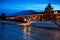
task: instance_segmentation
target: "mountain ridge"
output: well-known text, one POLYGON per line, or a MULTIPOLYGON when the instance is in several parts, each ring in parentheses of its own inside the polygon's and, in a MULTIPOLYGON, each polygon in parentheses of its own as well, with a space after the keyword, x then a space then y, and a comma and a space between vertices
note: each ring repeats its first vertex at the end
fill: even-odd
POLYGON ((19 12, 18 12, 13 15, 17 16, 24 15, 32 13, 38 13, 36 11, 32 10, 24 10, 19 12))

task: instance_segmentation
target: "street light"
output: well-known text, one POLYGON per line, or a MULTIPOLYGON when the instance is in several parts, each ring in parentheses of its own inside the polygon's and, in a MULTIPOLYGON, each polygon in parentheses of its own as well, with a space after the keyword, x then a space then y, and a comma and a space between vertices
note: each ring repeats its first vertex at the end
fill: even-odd
POLYGON ((57 13, 57 11, 54 11, 55 16, 57 13))
POLYGON ((54 20, 56 24, 56 17, 57 11, 54 11, 54 20))

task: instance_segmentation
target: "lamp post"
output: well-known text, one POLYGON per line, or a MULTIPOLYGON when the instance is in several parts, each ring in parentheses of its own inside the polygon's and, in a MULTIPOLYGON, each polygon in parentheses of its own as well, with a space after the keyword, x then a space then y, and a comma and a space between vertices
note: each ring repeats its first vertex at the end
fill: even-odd
POLYGON ((54 11, 54 21, 56 24, 56 17, 57 11, 54 11))

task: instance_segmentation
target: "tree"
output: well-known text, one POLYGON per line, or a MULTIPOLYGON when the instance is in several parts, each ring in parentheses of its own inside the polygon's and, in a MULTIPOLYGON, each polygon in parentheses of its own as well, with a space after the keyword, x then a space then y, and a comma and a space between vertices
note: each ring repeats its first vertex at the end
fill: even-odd
POLYGON ((51 12, 53 9, 50 3, 46 6, 45 11, 46 17, 45 15, 46 19, 46 20, 50 20, 51 19, 50 15, 51 17, 51 12))
POLYGON ((50 13, 53 9, 50 3, 46 6, 45 11, 46 13, 50 13))
POLYGON ((7 19, 6 18, 6 17, 5 13, 2 13, 1 18, 3 20, 7 19))

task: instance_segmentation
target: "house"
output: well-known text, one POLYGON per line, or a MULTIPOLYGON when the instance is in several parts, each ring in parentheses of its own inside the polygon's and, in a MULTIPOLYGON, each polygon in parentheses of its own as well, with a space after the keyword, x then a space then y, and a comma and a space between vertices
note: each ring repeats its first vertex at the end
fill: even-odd
POLYGON ((60 21, 60 10, 53 10, 53 9, 51 5, 52 4, 48 4, 48 6, 46 7, 44 12, 40 12, 29 14, 26 15, 30 21, 60 21))

